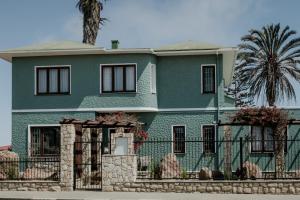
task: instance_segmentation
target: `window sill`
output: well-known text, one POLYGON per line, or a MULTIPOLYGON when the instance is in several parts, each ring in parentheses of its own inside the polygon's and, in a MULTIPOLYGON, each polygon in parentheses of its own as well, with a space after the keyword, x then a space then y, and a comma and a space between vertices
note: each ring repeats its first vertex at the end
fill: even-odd
POLYGON ((249 153, 253 155, 254 154, 263 155, 261 154, 268 155, 273 155, 276 153, 272 152, 261 152, 257 151, 259 152, 253 151, 252 151, 249 153))
POLYGON ((212 153, 204 152, 202 153, 206 156, 213 156, 217 153, 212 153))
POLYGON ((185 152, 181 153, 177 153, 173 152, 173 154, 178 155, 185 155, 186 153, 185 152))
POLYGON ((200 94, 207 95, 216 95, 218 93, 214 92, 203 92, 200 94))
POLYGON ((101 92, 100 95, 114 94, 138 94, 138 92, 134 91, 136 92, 101 92))
POLYGON ((46 94, 36 94, 33 96, 69 96, 72 94, 70 93, 49 93, 51 94, 48 93, 46 94))

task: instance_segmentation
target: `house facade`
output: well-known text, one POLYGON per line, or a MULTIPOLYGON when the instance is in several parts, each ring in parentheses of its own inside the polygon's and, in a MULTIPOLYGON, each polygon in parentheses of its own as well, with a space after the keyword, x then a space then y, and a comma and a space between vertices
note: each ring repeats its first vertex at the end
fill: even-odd
MULTIPOLYGON (((186 171, 195 171, 204 166, 210 167, 224 163, 224 150, 222 145, 216 145, 216 141, 224 139, 224 127, 218 126, 218 122, 228 120, 228 115, 235 111, 233 99, 225 95, 224 87, 230 85, 237 48, 225 47, 189 42, 171 45, 156 49, 123 49, 119 48, 107 49, 71 42, 55 43, 31 46, 0 52, 0 57, 12 63, 12 149, 20 155, 42 157, 60 154, 60 121, 65 118, 73 118, 83 120, 95 119, 97 113, 108 113, 120 111, 137 115, 150 139, 173 141, 164 146, 164 151, 174 153, 185 163, 194 163, 187 166, 186 171), (196 168, 195 154, 187 152, 197 152, 197 157, 209 152, 203 159, 203 163, 196 168), (201 140, 201 144, 188 145, 187 140, 201 140)), ((274 157, 266 155, 275 146, 267 142, 270 132, 256 127, 241 126, 232 128, 232 140, 251 136, 263 141, 252 145, 252 162, 264 164, 274 162, 274 157)), ((110 138, 113 128, 103 128, 102 140, 108 148, 110 138)), ((294 125, 288 127, 288 136, 295 139, 299 139, 299 127, 294 125)), ((290 117, 299 118, 299 110, 290 108, 290 117)), ((290 169, 295 170, 299 166, 291 162, 290 169)), ((239 166, 237 159, 233 163, 234 168, 239 166)), ((157 148, 158 154, 162 150, 157 148)), ((287 148, 291 151, 296 149, 287 148)))

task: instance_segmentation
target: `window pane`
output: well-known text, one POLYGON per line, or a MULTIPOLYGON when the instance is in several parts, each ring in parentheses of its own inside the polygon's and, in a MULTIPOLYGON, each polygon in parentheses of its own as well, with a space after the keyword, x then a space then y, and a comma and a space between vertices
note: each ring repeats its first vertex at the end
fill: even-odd
POLYGON ((38 72, 38 93, 46 93, 47 91, 47 69, 39 69, 38 72))
POLYGON ((70 92, 69 89, 69 69, 68 69, 62 68, 64 69, 60 69, 60 92, 65 93, 70 92))
POLYGON ((126 67, 126 91, 134 91, 135 89, 135 67, 131 66, 133 67, 126 67))
POLYGON ((203 75, 202 73, 203 81, 203 92, 214 92, 215 88, 214 89, 215 76, 214 71, 214 67, 208 66, 204 66, 203 69, 203 75))
POLYGON ((174 137, 173 152, 176 153, 184 153, 185 151, 185 127, 183 126, 177 126, 173 127, 173 139, 174 137))
POLYGON ((274 149, 274 143, 273 132, 272 128, 268 127, 265 127, 264 130, 264 145, 265 151, 273 151, 274 149))
POLYGON ((123 67, 115 67, 114 70, 114 90, 117 91, 123 91, 123 67))
POLYGON ((103 86, 103 91, 112 91, 112 68, 110 67, 104 67, 103 70, 103 76, 102 74, 103 82, 102 80, 103 86))
POLYGON ((206 153, 215 153, 215 127, 213 126, 203 126, 203 152, 206 153))
POLYGON ((57 93, 58 91, 58 69, 50 69, 49 72, 49 92, 52 93, 57 93))
POLYGON ((44 138, 43 147, 44 155, 57 155, 59 154, 60 136, 59 132, 59 128, 55 127, 51 127, 47 128, 44 128, 43 130, 44 138))
POLYGON ((251 130, 252 130, 252 150, 255 151, 262 151, 262 128, 257 126, 253 126, 251 130))

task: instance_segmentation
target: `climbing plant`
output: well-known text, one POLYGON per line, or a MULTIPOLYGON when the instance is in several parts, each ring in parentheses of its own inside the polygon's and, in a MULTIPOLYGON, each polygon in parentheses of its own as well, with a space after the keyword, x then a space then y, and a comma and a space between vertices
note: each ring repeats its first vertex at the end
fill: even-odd
POLYGON ((283 177, 285 164, 284 161, 284 149, 285 131, 288 124, 288 112, 284 110, 280 109, 276 107, 264 107, 256 108, 251 107, 245 108, 240 109, 237 113, 230 117, 232 124, 237 123, 243 125, 259 126, 268 127, 272 128, 273 132, 274 144, 275 164, 276 174, 277 178, 283 177))

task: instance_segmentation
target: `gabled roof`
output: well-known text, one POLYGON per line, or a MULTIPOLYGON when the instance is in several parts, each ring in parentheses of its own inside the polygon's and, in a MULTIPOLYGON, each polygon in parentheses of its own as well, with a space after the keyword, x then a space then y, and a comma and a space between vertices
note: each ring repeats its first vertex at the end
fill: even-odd
POLYGON ((223 46, 207 43, 200 42, 194 41, 189 40, 189 41, 182 42, 174 44, 162 46, 153 50, 158 51, 178 51, 195 50, 213 50, 225 48, 223 46))

